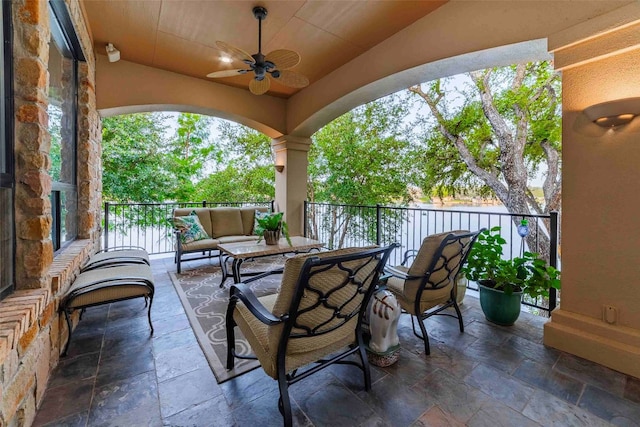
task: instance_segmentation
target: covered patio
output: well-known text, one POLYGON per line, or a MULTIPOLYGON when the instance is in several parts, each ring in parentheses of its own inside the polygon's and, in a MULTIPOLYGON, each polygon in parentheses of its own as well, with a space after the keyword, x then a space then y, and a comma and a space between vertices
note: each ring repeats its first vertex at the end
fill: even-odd
MULTIPOLYGON (((467 295, 462 305, 466 333, 460 334, 455 319, 437 316, 427 321, 431 342, 431 355, 425 356, 423 343, 412 334, 409 316, 402 316, 399 328, 402 348, 399 362, 386 368, 372 367, 372 391, 364 392, 360 370, 351 366, 332 367, 293 385, 290 392, 294 402, 294 426, 475 426, 490 425, 513 426, 585 426, 632 425, 640 414, 640 380, 541 344, 546 318, 524 313, 513 327, 501 327, 485 321, 476 296, 467 295)), ((152 311, 156 333, 150 338, 142 300, 136 300, 88 309, 74 334, 69 355, 54 372, 33 426, 70 425, 80 426, 113 425, 225 426, 238 425, 281 426, 282 418, 277 408, 278 392, 277 383, 259 368, 218 385, 193 333, 168 273, 176 271, 173 259, 164 257, 152 261, 157 291, 152 311)), ((217 263, 217 261, 190 261, 189 270, 217 263)))
POLYGON ((144 111, 183 111, 212 115, 245 124, 271 137, 274 157, 277 208, 284 212, 292 235, 302 234, 308 153, 314 131, 354 107, 415 84, 476 69, 551 58, 563 75, 562 301, 549 322, 531 318, 514 329, 497 328, 484 322, 472 297, 465 302, 467 333, 452 340, 446 322, 434 325, 435 351, 427 358, 409 344, 399 366, 376 371, 373 392, 364 395, 338 372, 329 372, 322 380, 299 383, 298 424, 431 425, 441 419, 473 425, 536 423, 591 425, 608 422, 637 422, 640 404, 640 315, 638 197, 640 151, 637 145, 640 118, 610 130, 594 124, 583 111, 594 104, 640 97, 640 4, 636 1, 475 1, 261 1, 270 13, 263 26, 264 52, 280 49, 298 50, 303 60, 293 70, 309 78, 307 88, 289 88, 275 82, 263 96, 248 91, 250 74, 211 81, 206 74, 224 69, 215 41, 224 41, 252 53, 256 50, 256 23, 250 1, 137 1, 19 0, 3 3, 3 131, 0 149, 0 253, 2 264, 0 291, 0 425, 63 424, 82 425, 127 425, 145 413, 151 424, 250 424, 244 416, 278 413, 268 398, 272 385, 257 371, 220 386, 210 381, 195 344, 192 361, 174 367, 158 362, 165 348, 194 347, 167 274, 173 267, 171 260, 156 260, 153 265, 159 290, 156 320, 174 319, 159 327, 157 337, 144 339, 140 353, 124 350, 117 359, 100 356, 108 334, 125 344, 136 328, 111 328, 123 314, 138 319, 137 311, 114 307, 100 308, 79 324, 76 334, 87 334, 87 349, 76 348, 76 357, 60 359, 68 331, 58 306, 83 264, 100 247, 102 206, 101 117, 144 111), (128 407, 114 390, 141 387, 144 401, 128 407), (120 61, 110 63, 105 48, 108 42, 120 50, 120 61), (343 402, 356 402, 330 419, 321 418, 343 402), (182 392, 190 375, 203 382, 192 392, 182 392), (357 415, 355 422, 340 416, 357 415))

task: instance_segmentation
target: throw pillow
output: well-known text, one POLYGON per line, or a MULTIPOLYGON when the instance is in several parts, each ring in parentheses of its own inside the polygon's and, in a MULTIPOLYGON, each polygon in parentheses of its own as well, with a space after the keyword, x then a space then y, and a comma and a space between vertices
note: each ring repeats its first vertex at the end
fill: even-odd
POLYGON ((172 219, 173 226, 180 231, 179 237, 182 244, 184 244, 209 238, 200 221, 196 213, 192 211, 191 215, 174 217, 172 219))

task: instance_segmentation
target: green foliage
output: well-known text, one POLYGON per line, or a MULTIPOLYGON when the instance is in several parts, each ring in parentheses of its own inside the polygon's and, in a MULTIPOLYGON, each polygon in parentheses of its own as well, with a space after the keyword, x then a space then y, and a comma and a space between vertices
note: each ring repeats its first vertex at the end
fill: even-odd
POLYGON ((258 243, 262 240, 265 231, 276 231, 281 230, 287 241, 290 246, 292 246, 287 223, 283 219, 283 212, 278 212, 276 213, 266 213, 262 215, 256 217, 256 221, 255 234, 260 236, 258 243))
POLYGON ((216 156, 218 148, 209 139, 211 119, 206 116, 188 113, 181 113, 178 118, 178 126, 175 136, 170 143, 166 161, 170 172, 177 178, 177 185, 172 194, 174 200, 192 200, 196 192, 195 182, 202 178, 203 168, 206 163, 216 156))
POLYGON ((146 113, 103 118, 102 129, 103 196, 106 201, 123 202, 152 202, 163 201, 171 198, 172 190, 177 184, 175 177, 165 166, 166 160, 163 148, 166 144, 164 135, 165 131, 164 119, 162 115, 146 113))
POLYGON ((480 233, 471 251, 463 270, 467 279, 478 282, 483 285, 504 291, 507 295, 521 291, 525 294, 535 298, 539 296, 548 297, 550 288, 560 289, 560 272, 538 257, 538 253, 524 252, 523 257, 516 257, 510 260, 503 259, 503 245, 507 243, 500 235, 500 227, 494 227, 480 233))
POLYGON ((313 137, 313 144, 309 153, 309 201, 343 203, 361 205, 372 205, 377 203, 408 202, 410 198, 408 187, 410 179, 410 170, 416 166, 403 120, 408 115, 408 106, 396 97, 389 97, 366 104, 342 115, 318 131, 313 137))
POLYGON ((199 200, 220 201, 263 201, 272 200, 275 196, 275 173, 271 156, 270 139, 265 135, 244 126, 223 121, 219 126, 220 137, 217 143, 218 151, 216 155, 217 169, 195 185, 195 198, 199 200))
MULTIPOLYGON (((481 169, 504 182, 504 172, 510 167, 502 162, 505 157, 499 136, 486 117, 480 98, 480 91, 488 88, 493 96, 493 104, 514 138, 523 133, 526 141, 522 154, 529 179, 535 177, 540 169, 545 167, 546 160, 541 144, 548 143, 557 151, 561 151, 561 78, 549 62, 527 63, 523 70, 522 84, 513 84, 519 77, 517 65, 495 68, 484 72, 490 76, 486 86, 482 80, 475 85, 470 78, 464 83, 451 79, 441 79, 423 85, 422 89, 434 102, 441 116, 439 121, 430 116, 420 118, 424 129, 419 157, 423 168, 417 180, 425 194, 445 195, 470 194, 483 196, 496 195, 485 181, 471 170, 451 138, 462 141, 468 150, 474 163, 481 169), (457 86, 453 88, 454 80, 457 86)), ((513 145, 506 145, 506 149, 512 149, 513 145)))

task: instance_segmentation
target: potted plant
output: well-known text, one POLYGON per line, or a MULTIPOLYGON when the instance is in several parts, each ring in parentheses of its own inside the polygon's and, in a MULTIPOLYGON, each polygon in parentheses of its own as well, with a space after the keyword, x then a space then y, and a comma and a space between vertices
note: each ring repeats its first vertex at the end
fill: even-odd
POLYGON ((269 212, 265 213, 256 213, 256 217, 255 234, 260 236, 258 243, 264 238, 267 245, 277 245, 282 233, 285 237, 289 245, 292 246, 288 230, 288 224, 282 219, 283 215, 283 212, 272 213, 269 212))
POLYGON ((549 266, 545 260, 540 259, 536 253, 523 251, 523 256, 514 258, 509 260, 503 259, 503 246, 507 242, 500 234, 500 227, 494 227, 480 233, 471 251, 463 270, 467 278, 477 282, 479 287, 481 307, 487 319, 494 323, 507 326, 513 324, 517 319, 520 313, 522 293, 535 298, 540 296, 548 297, 550 288, 560 289, 560 273, 556 268, 549 266))

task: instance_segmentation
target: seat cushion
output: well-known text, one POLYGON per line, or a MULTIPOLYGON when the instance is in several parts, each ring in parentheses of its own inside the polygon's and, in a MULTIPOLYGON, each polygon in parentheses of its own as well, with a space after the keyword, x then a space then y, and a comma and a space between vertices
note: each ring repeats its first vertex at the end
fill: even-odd
POLYGON ((149 265, 132 265, 130 266, 121 266, 84 272, 77 277, 68 291, 64 301, 65 307, 76 308, 91 305, 95 305, 138 296, 150 296, 153 292, 153 277, 149 265))
POLYGON ((139 249, 128 249, 124 250, 112 250, 98 253, 91 256, 83 268, 100 265, 107 265, 124 261, 125 262, 129 261, 131 263, 144 263, 149 264, 149 255, 145 250, 139 249))
POLYGON ((240 209, 236 208, 212 208, 210 211, 212 238, 218 238, 224 236, 233 236, 244 235, 243 224, 240 209))
MULTIPOLYGON (((239 302, 234 313, 234 320, 251 346, 253 351, 267 375, 277 379, 277 342, 274 346, 269 343, 269 335, 275 331, 281 332, 282 326, 269 327, 260 321, 247 309, 245 305, 239 302)), ((290 372, 315 361, 325 356, 343 348, 354 342, 356 335, 352 333, 348 336, 324 346, 319 350, 310 349, 307 351, 300 349, 295 353, 288 355, 285 360, 285 372, 290 372)), ((278 294, 274 294, 258 298, 260 302, 268 310, 272 312, 278 294)), ((289 344, 295 344, 295 340, 290 340, 289 344)), ((355 324, 350 329, 355 331, 355 324)))
POLYGON ((224 236, 219 238, 219 243, 231 243, 238 242, 257 241, 259 237, 260 236, 247 236, 242 235, 238 236, 224 236))
MULTIPOLYGON (((415 294, 406 294, 405 281, 395 277, 390 277, 387 282, 387 287, 394 295, 404 310, 415 315, 415 294)), ((451 295, 452 286, 449 285, 442 288, 430 290, 428 288, 424 290, 422 294, 420 307, 422 312, 448 301, 451 295)))
POLYGON ((191 242, 187 244, 182 245, 183 252, 199 251, 206 250, 216 250, 220 241, 216 239, 207 238, 202 240, 191 242))

